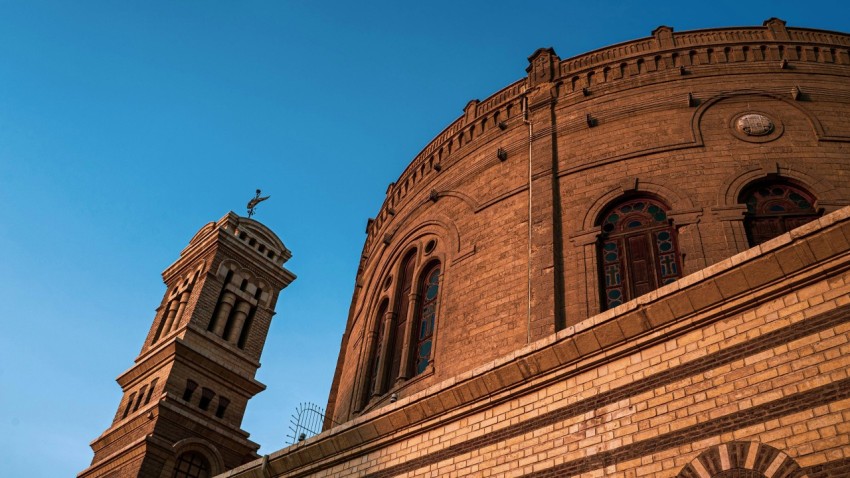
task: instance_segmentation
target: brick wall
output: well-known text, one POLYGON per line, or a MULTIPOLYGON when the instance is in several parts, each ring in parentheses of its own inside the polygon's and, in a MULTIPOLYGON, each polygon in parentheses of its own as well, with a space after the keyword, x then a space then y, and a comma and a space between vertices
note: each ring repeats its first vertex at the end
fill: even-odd
POLYGON ((221 475, 226 477, 355 476, 524 476, 714 477, 732 469, 752 470, 768 477, 840 477, 850 470, 850 208, 845 208, 623 305, 584 320, 511 353, 254 462, 221 475))
POLYGON ((529 343, 581 323, 602 311, 597 245, 604 208, 629 195, 653 197, 670 206, 668 215, 677 231, 684 273, 692 274, 748 249, 739 195, 746 186, 766 177, 781 177, 812 192, 819 211, 832 212, 850 201, 850 125, 842 119, 850 115, 850 38, 843 34, 786 28, 783 21, 772 19, 762 27, 677 33, 665 27, 653 32, 653 36, 562 60, 551 50, 539 50, 529 58, 528 79, 512 84, 486 100, 469 102, 462 116, 425 147, 387 191, 387 200, 369 225, 354 298, 328 408, 334 422, 341 423, 388 404, 391 393, 404 398, 491 361, 529 343), (431 366, 423 376, 394 378, 385 393, 364 402, 371 336, 377 332, 377 310, 382 300, 393 301, 401 257, 412 248, 420 249, 432 237, 444 267, 431 366), (733 124, 738 115, 754 112, 765 115, 775 123, 773 133, 763 137, 743 135, 733 124))

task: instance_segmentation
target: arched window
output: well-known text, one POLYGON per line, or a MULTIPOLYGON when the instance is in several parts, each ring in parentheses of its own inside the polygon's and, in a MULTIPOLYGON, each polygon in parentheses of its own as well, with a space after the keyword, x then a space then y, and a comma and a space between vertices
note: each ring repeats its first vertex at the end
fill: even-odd
POLYGON ((815 200, 811 194, 801 188, 780 180, 771 180, 756 183, 748 187, 741 193, 740 202, 747 205, 747 212, 744 223, 747 234, 749 245, 753 247, 820 217, 813 204, 815 200))
POLYGON ((439 291, 440 264, 436 262, 426 269, 419 282, 420 304, 417 311, 417 319, 415 323, 413 349, 411 356, 414 363, 413 376, 418 375, 425 371, 432 355, 432 343, 439 291))
POLYGON ((601 221, 602 233, 599 244, 600 281, 602 286, 604 308, 609 309, 674 281, 681 277, 681 261, 676 238, 676 232, 667 217, 667 206, 657 200, 646 198, 639 198, 623 201, 610 208, 601 221))
POLYGON ((379 307, 377 315, 375 319, 376 335, 372 345, 371 355, 372 359, 369 365, 369 377, 366 392, 364 395, 364 403, 368 401, 371 396, 380 395, 383 391, 378 389, 379 382, 381 355, 382 346, 386 332, 385 328, 386 323, 385 319, 388 307, 388 301, 384 300, 379 307))
POLYGON ((437 245, 437 239, 430 239, 421 249, 417 247, 409 250, 395 265, 393 275, 387 276, 380 284, 385 294, 377 304, 376 315, 369 324, 373 339, 370 346, 368 340, 365 341, 363 361, 364 366, 360 369, 357 404, 360 409, 367 407, 376 397, 380 397, 393 390, 399 382, 421 374, 426 371, 433 358, 433 339, 436 321, 442 263, 433 254, 437 245), (423 257, 431 257, 427 260, 419 260, 423 257), (393 284, 392 293, 388 292, 393 284))
POLYGON ((197 452, 188 452, 182 454, 177 461, 173 478, 209 478, 211 474, 211 467, 208 460, 204 456, 197 452))
POLYGON ((397 293, 396 306, 395 310, 396 316, 391 331, 391 347, 389 348, 392 352, 389 358, 391 359, 388 378, 389 386, 398 378, 401 370, 401 358, 404 345, 404 339, 411 293, 412 289, 415 264, 416 251, 414 250, 407 255, 402 263, 399 286, 397 293))

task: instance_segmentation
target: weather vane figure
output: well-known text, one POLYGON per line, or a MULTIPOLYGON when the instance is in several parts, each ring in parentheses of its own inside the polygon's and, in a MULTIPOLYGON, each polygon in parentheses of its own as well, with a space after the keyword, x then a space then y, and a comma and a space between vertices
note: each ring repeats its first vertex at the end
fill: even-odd
POLYGON ((247 211, 249 220, 255 213, 255 209, 258 204, 263 201, 267 200, 270 196, 261 197, 261 190, 257 188, 256 192, 256 196, 250 200, 247 204, 247 211))

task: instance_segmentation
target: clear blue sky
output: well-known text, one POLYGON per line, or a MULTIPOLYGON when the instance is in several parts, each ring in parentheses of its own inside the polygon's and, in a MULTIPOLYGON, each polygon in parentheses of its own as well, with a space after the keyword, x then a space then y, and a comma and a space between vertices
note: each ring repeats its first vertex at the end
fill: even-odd
POLYGON ((529 53, 550 45, 564 58, 617 42, 644 37, 662 23, 681 30, 757 24, 774 15, 790 25, 850 31, 850 9, 845 2, 709 2, 697 7, 684 2, 530 2, 527 11, 522 2, 174 1, 0 1, 0 254, 4 265, 0 271, 0 472, 5 477, 70 477, 88 466, 93 455, 87 444, 109 426, 122 392, 113 379, 133 364, 164 292, 160 275, 200 227, 232 210, 244 215, 244 205, 258 186, 272 198, 260 206, 257 218, 276 231, 294 254, 288 266, 299 277, 281 296, 258 376, 269 388, 250 402, 243 426, 267 454, 285 445, 289 418, 299 401, 326 403, 368 217, 378 212, 386 189, 421 148, 455 118, 470 99, 483 98, 523 76, 529 53))

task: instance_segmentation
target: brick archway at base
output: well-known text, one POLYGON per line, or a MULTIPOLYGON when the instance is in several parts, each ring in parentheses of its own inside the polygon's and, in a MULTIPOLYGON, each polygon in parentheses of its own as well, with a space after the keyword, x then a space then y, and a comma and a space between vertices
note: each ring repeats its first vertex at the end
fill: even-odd
POLYGON ((724 443, 710 448, 704 451, 682 469, 676 478, 808 478, 807 474, 790 456, 768 445, 756 442, 741 442, 724 443))

